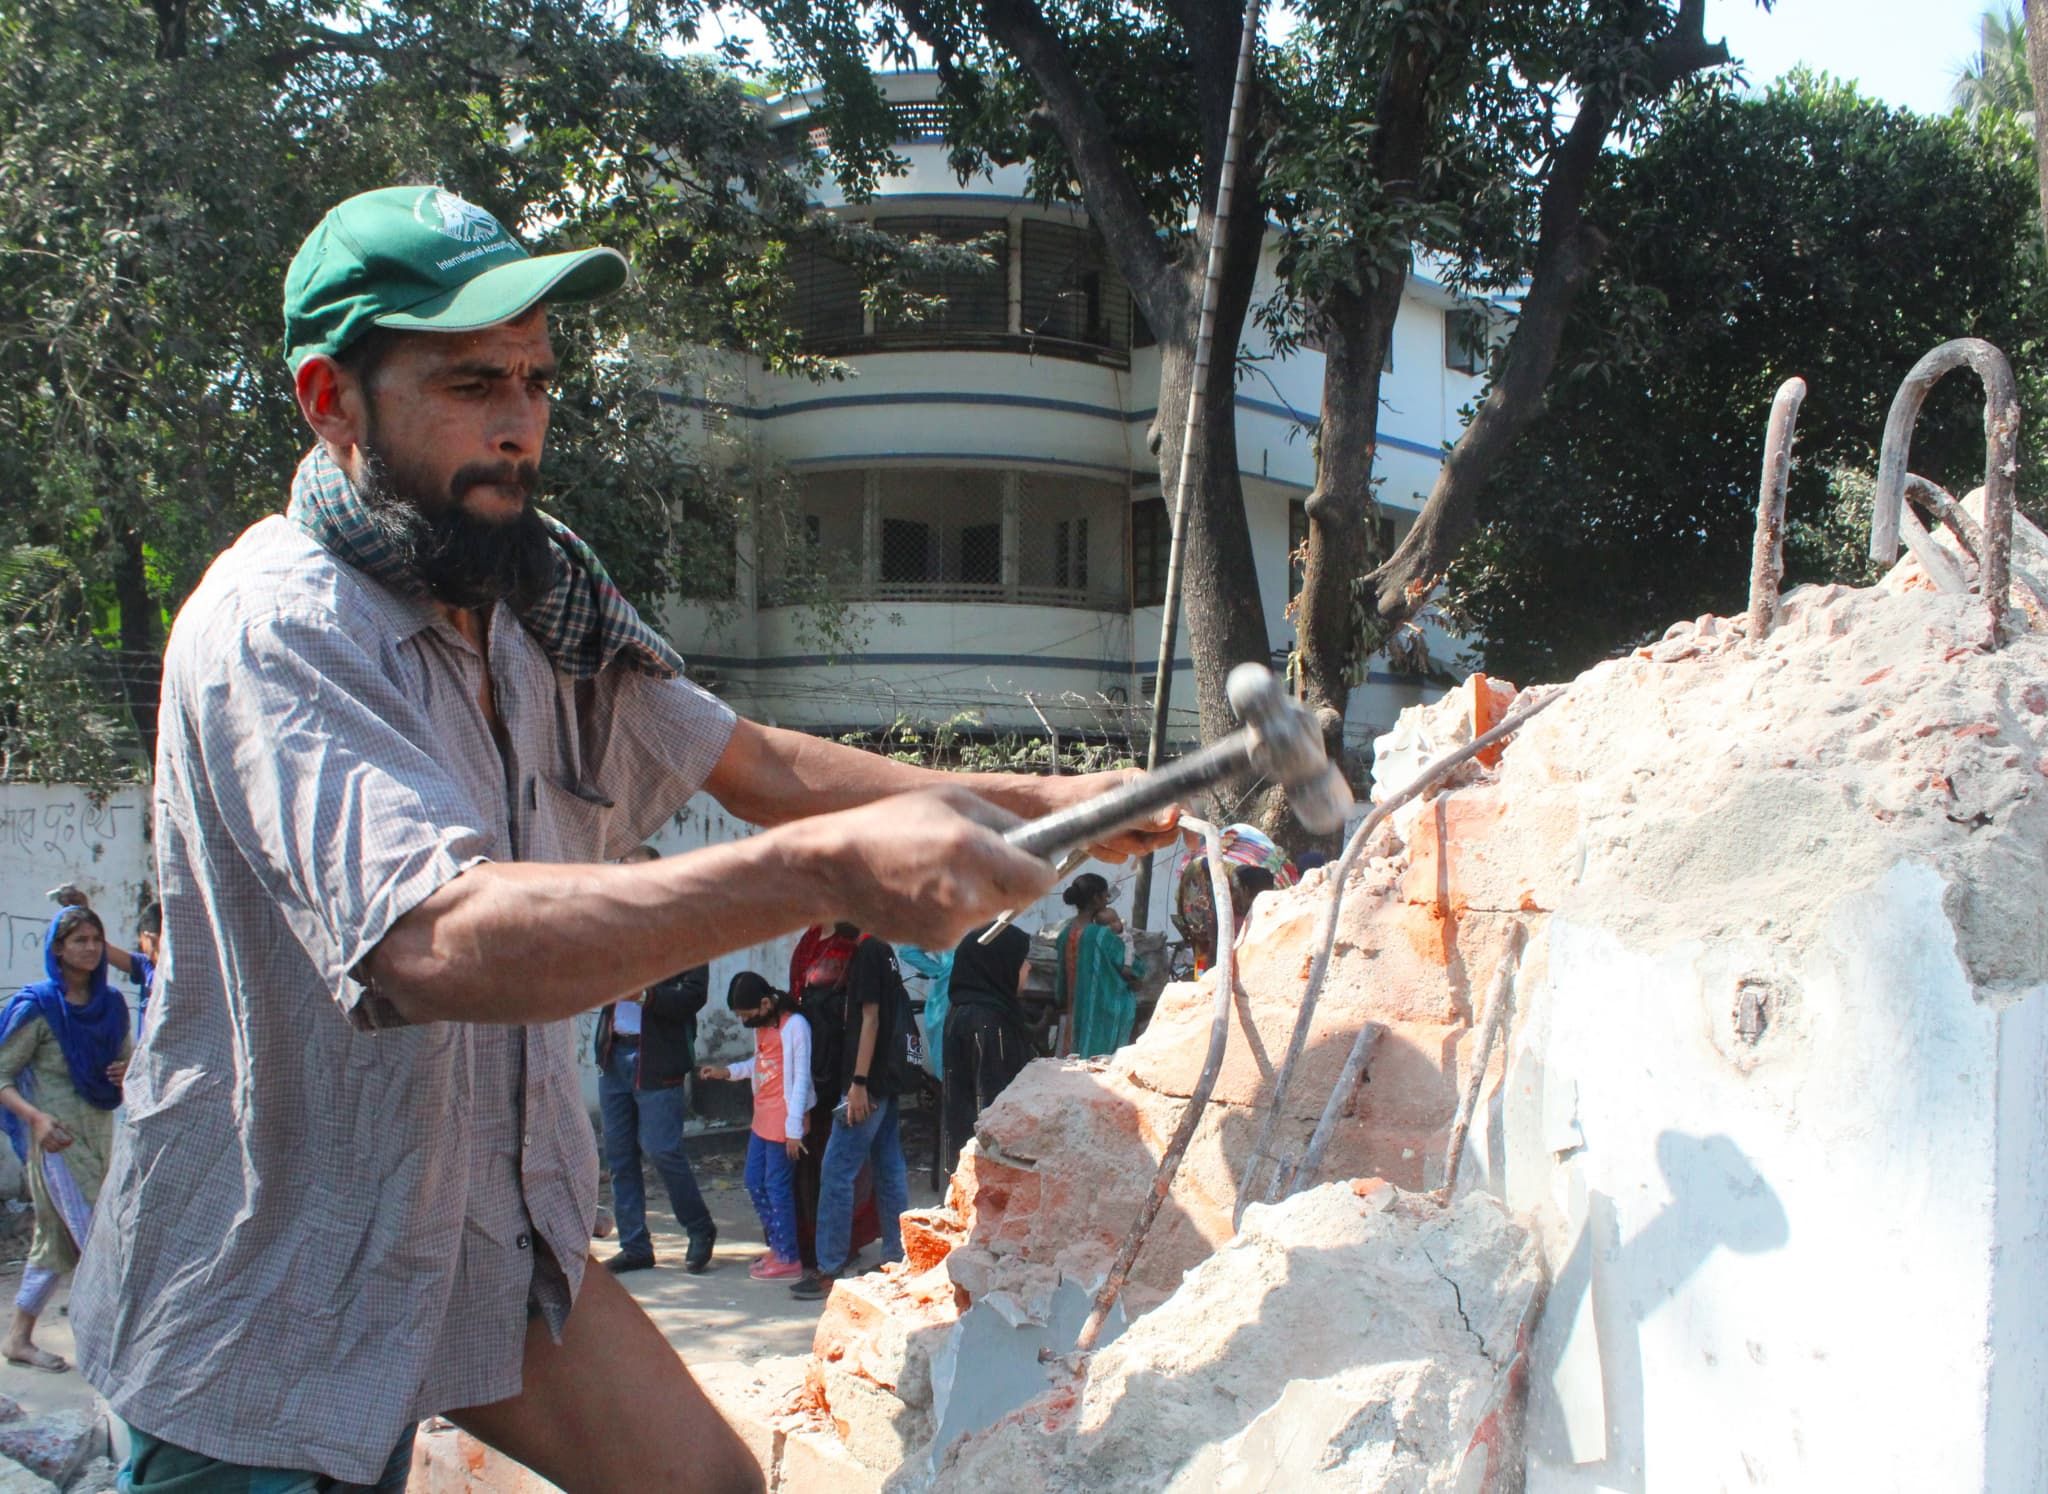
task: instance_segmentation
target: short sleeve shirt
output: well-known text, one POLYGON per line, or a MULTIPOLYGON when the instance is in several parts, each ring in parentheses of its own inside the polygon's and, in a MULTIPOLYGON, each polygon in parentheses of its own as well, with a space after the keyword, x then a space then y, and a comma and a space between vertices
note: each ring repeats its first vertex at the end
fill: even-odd
POLYGON ((901 975, 893 948, 883 940, 863 937, 848 962, 846 978, 846 1000, 841 1072, 847 1080, 860 1071, 857 1061, 864 1007, 877 1007, 876 1039, 868 1070, 870 1097, 882 1099, 894 1093, 892 1071, 886 1057, 896 1036, 892 1030, 896 1014, 888 996, 901 975))
POLYGON ((597 1158, 576 1066, 574 1024, 405 1023, 356 974, 394 922, 480 860, 591 861, 622 853, 673 814, 711 773, 733 729, 729 711, 693 685, 613 667, 581 685, 558 671, 505 607, 491 619, 487 659, 430 606, 403 598, 336 560, 286 519, 268 518, 218 559, 179 616, 166 651, 153 817, 165 935, 147 1033, 126 1076, 125 1115, 72 1301, 82 1371, 128 1422, 179 1447, 237 1463, 313 1469, 346 1482, 373 1482, 406 1425, 429 1414, 516 1395, 530 1311, 559 1334, 580 1281, 595 1211, 597 1158), (495 737, 478 705, 486 669, 504 731, 495 737))

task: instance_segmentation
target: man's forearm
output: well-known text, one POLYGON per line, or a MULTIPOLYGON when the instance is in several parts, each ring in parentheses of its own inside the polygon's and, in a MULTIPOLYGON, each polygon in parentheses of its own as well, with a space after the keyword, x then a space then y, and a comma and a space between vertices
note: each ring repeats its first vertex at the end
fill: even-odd
POLYGON ((567 1017, 634 993, 685 967, 780 936, 831 914, 830 897, 794 828, 636 865, 483 863, 449 882, 395 924, 367 961, 366 975, 410 1021, 535 1022, 567 1017))
POLYGON ((705 787, 729 812, 753 824, 771 826, 813 815, 850 808, 884 797, 946 784, 964 787, 986 801, 1026 818, 1047 812, 1047 777, 1021 774, 957 774, 928 769, 823 739, 742 720, 705 787))
POLYGON ((861 1019, 861 1027, 857 1042, 855 1074, 865 1079, 870 1075, 873 1056, 878 1034, 879 1008, 875 1003, 863 1004, 861 1019))

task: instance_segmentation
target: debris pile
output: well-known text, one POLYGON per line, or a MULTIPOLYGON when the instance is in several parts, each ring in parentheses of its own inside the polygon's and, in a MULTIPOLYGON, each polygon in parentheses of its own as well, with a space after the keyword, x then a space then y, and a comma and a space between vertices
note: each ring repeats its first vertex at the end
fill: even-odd
MULTIPOLYGON (((2032 1411, 2048 1381, 2036 1306, 2048 1296, 2048 1095, 2048 642, 2015 611, 2006 647, 1987 652, 1982 599, 1938 593, 1912 560, 1876 588, 1804 588, 1785 598, 1769 638, 1751 638, 1747 618, 1704 618, 1584 675, 1501 752, 1388 822, 1346 889, 1331 967, 1276 1145, 1298 1155, 1362 1023, 1386 1028, 1315 1185, 1276 1206, 1236 1196, 1330 900, 1327 870, 1258 901, 1244 936, 1228 1059, 1123 1302, 1131 1321, 1075 1378, 1061 1357, 1143 1195, 1203 1060, 1211 999, 1196 985, 1169 987, 1144 1037, 1105 1062, 1036 1062, 983 1117, 944 1207, 906 1220, 909 1262, 838 1286, 818 1333, 811 1389, 856 1458, 900 1488, 1484 1488, 1523 1477, 1521 1452, 1474 1471, 1473 1453, 1510 1445, 1526 1390, 1529 1488, 2035 1486, 2048 1485, 2048 1431, 2032 1411), (1528 940, 1506 989, 1510 1022, 1484 1081, 1455 1200, 1433 1200, 1480 1003, 1517 926, 1528 940), (1526 1364, 1514 1350, 1551 1282, 1526 1364), (1917 1304, 1908 1322, 1887 1309, 1910 1279, 1917 1304), (1912 1425, 1912 1439, 1870 1437, 1870 1427, 1912 1425)), ((1498 720, 1515 691, 1482 679, 1404 720, 1379 757, 1390 782, 1498 720)), ((2014 558, 2048 572, 2048 546, 2023 528, 2014 558)))

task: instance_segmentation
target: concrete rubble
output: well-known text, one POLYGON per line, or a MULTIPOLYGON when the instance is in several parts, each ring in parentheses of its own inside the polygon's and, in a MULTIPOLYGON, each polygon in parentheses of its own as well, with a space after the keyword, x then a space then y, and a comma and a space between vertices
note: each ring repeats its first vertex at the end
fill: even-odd
MULTIPOLYGON (((853 1462, 894 1489, 1638 1489, 1691 1487, 2048 1488, 2048 1433, 2036 1411, 2048 1377, 2048 1261, 2038 1223, 2048 1208, 2048 640, 2016 612, 2008 646, 1987 653, 1981 600, 1935 593, 1909 560, 1877 588, 1794 591, 1769 639, 1750 639, 1745 619, 1702 618, 1587 674, 1503 750, 1381 831, 1348 890, 1334 962, 1283 1117, 1281 1149, 1298 1154, 1362 1022, 1387 1028, 1314 1189, 1231 1223, 1237 1186, 1299 1004, 1330 871, 1258 900, 1243 941, 1229 1058, 1124 1300, 1133 1320, 1073 1384, 1036 1354, 1072 1343, 1065 1314, 1094 1287, 1133 1216, 1202 1061, 1210 1002, 1203 986, 1170 986, 1147 1033, 1105 1062, 1036 1062, 983 1117, 943 1207, 906 1219, 909 1261, 837 1286, 798 1386, 791 1366, 780 1394, 805 1401, 853 1462), (1454 1201, 1432 1200, 1478 1004, 1515 923, 1529 935, 1454 1201)), ((1404 719, 1379 756, 1383 789, 1502 715, 1514 687, 1483 679, 1404 719)), ((2048 544, 2022 526, 2015 560, 2048 575, 2048 544)))

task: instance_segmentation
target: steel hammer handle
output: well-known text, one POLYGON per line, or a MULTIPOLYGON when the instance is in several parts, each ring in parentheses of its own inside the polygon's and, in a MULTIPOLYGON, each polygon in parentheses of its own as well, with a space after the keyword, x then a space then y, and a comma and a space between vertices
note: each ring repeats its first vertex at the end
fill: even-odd
POLYGON ((1004 838, 1013 846, 1050 860, 1064 850, 1093 844, 1106 835, 1165 809, 1192 793, 1253 770, 1253 744, 1249 732, 1241 731, 1089 800, 1006 831, 1004 838))

